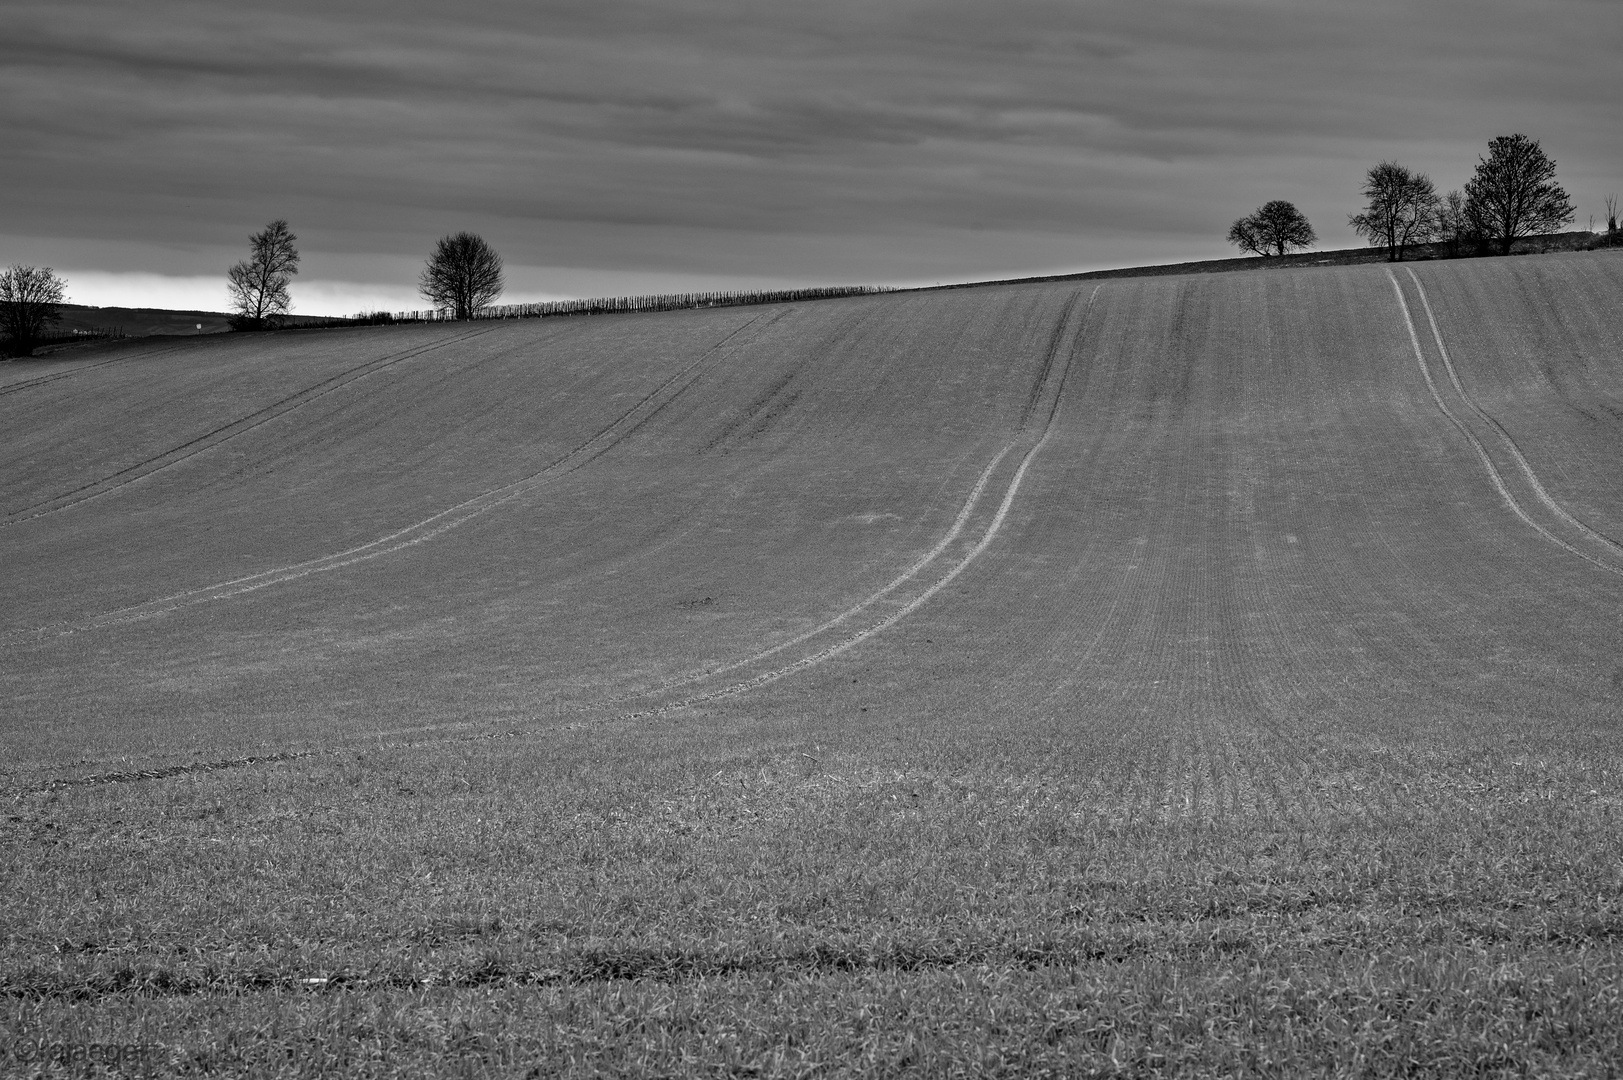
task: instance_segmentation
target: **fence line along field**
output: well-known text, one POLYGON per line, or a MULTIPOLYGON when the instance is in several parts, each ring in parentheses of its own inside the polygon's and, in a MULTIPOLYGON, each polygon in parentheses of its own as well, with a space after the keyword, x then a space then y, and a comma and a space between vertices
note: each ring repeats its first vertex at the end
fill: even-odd
MULTIPOLYGON (((565 315, 672 311, 680 309, 779 303, 875 294, 891 290, 873 286, 815 286, 776 290, 716 290, 696 292, 593 298, 578 298, 510 304, 493 304, 479 309, 475 317, 482 319, 530 318, 565 315)), ((441 308, 383 313, 360 313, 355 318, 361 321, 446 321, 455 319, 455 313, 441 308)))
POLYGON ((142 1043, 176 1071, 302 1075, 715 1075, 1607 1075, 1623 1057, 1623 781, 1623 257, 1595 254, 1038 283, 556 320, 474 321, 126 344, 0 369, 0 548, 4 557, 0 984, 12 1043, 142 1043))

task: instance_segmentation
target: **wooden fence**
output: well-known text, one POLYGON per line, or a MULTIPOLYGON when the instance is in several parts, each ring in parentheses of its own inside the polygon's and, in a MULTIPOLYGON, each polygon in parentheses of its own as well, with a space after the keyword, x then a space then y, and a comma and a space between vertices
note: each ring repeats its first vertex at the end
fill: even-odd
MULTIPOLYGON (((755 291, 716 291, 549 301, 523 304, 492 305, 480 310, 474 317, 480 319, 532 318, 564 315, 666 311, 682 309, 801 301, 867 295, 892 291, 882 286, 826 286, 795 289, 755 291)), ((455 316, 448 310, 428 310, 392 312, 392 321, 451 321, 455 316)), ((361 312, 355 319, 376 318, 361 312)))

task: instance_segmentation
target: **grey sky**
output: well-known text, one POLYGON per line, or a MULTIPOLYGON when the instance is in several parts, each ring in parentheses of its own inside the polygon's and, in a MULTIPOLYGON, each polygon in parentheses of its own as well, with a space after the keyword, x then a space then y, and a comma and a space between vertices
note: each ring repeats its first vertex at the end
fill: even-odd
POLYGON ((1429 172, 1442 190, 1461 185, 1491 136, 1521 131, 1541 140, 1578 205, 1580 227, 1623 182, 1617 111, 1623 7, 1617 0, 1308 0, 1113 0, 665 2, 282 3, 258 6, 174 1, 7 3, 0 53, 0 262, 48 262, 66 273, 76 300, 118 275, 141 271, 189 281, 201 307, 223 306, 223 272, 268 219, 289 218, 306 258, 294 291, 299 310, 353 310, 364 295, 410 303, 416 268, 438 235, 466 228, 481 232, 508 260, 513 298, 761 282, 931 282, 1220 256, 1228 223, 1271 197, 1294 200, 1330 247, 1357 243, 1345 224, 1365 168, 1386 157, 1429 172))

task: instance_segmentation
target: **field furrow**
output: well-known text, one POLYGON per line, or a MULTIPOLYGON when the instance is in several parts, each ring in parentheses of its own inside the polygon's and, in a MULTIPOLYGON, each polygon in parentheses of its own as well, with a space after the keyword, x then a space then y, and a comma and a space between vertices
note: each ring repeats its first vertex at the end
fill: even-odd
MULTIPOLYGON (((318 994, 376 1017, 585 1024, 594 1064, 614 1046, 785 1036, 784 994, 852 1024, 914 1023, 923 1041, 988 1023, 987 1046, 1089 1046, 1067 1062, 1150 1075, 1171 1023, 1196 1047, 1220 1032, 1268 1033, 1329 1071, 1594 1075, 1615 1053, 1623 695, 1623 321, 1623 258, 1599 253, 1384 266, 1327 266, 903 292, 804 303, 493 324, 237 336, 0 374, 0 506, 48 510, 1 528, 0 895, 16 933, 0 936, 0 986, 19 1023, 122 1033, 153 1009, 183 1030, 304 1031, 318 994)), ((418 1037, 378 1019, 379 1047, 418 1037)))

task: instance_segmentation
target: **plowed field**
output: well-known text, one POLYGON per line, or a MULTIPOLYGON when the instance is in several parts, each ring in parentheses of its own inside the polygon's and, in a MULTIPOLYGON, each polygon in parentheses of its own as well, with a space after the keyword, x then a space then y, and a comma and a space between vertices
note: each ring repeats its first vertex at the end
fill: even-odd
POLYGON ((1573 255, 1022 285, 660 314, 246 335, 0 366, 0 777, 9 798, 0 891, 8 916, 0 979, 16 1038, 153 1043, 174 1067, 357 1072, 952 1072, 1584 1073, 1623 1059, 1623 844, 1623 257, 1573 255))

